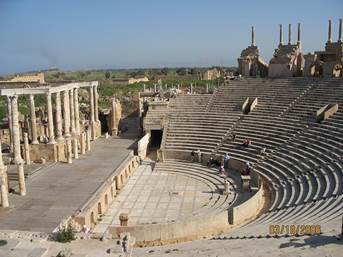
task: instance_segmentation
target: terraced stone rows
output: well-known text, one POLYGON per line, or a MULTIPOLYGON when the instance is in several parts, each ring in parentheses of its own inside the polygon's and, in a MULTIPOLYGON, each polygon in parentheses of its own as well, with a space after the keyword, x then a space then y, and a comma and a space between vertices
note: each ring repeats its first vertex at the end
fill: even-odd
MULTIPOLYGON (((342 80, 312 81, 306 82, 307 89, 302 89, 298 86, 303 82, 294 80, 290 83, 296 84, 295 95, 299 92, 299 96, 287 99, 287 95, 282 94, 279 101, 277 94, 262 96, 256 109, 243 120, 235 130, 237 135, 236 142, 225 142, 219 150, 221 154, 228 151, 232 156, 243 161, 249 161, 255 164, 255 169, 273 185, 274 199, 269 212, 263 216, 266 222, 271 220, 275 221, 279 220, 294 221, 293 217, 297 217, 299 221, 312 220, 329 221, 342 213, 340 200, 343 192, 343 165, 342 161, 343 153, 343 113, 340 111, 331 118, 320 124, 314 123, 313 115, 315 111, 328 103, 338 102, 342 106, 343 96, 343 85, 342 80), (240 147, 241 141, 246 137, 251 138, 253 142, 252 146, 248 148, 240 147), (267 154, 262 160, 258 153, 263 147, 267 147, 267 154), (268 106, 268 99, 273 101, 268 106), (274 106, 283 105, 274 109, 274 106)), ((225 114, 229 109, 234 110, 234 106, 242 99, 240 93, 233 93, 236 89, 231 89, 219 87, 216 97, 220 97, 219 93, 227 94, 222 100, 214 101, 210 111, 225 114)), ((257 89, 250 91, 251 87, 247 88, 243 83, 244 90, 256 95, 257 89)), ((259 224, 263 219, 258 219, 253 225, 259 224)), ((181 149, 182 139, 177 148, 181 149)), ((287 79, 283 86, 287 87, 287 79)), ((268 85, 269 90, 274 85, 268 85)), ((276 93, 279 87, 274 87, 276 93)), ((256 87, 261 86, 256 83, 256 87)))

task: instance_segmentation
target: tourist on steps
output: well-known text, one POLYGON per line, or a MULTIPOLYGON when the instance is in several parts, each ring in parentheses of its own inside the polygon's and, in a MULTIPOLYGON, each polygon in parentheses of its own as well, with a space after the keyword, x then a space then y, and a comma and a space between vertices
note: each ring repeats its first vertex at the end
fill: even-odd
POLYGON ((245 147, 249 147, 251 144, 251 140, 247 138, 243 140, 243 144, 241 144, 245 147))
POLYGON ((225 153, 223 160, 224 158, 224 168, 226 169, 228 166, 229 161, 231 157, 227 154, 229 153, 225 153))

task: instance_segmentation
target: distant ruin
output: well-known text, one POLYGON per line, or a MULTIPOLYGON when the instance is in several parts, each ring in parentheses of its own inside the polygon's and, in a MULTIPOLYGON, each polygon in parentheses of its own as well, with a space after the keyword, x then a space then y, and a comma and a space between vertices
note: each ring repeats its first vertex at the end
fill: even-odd
POLYGON ((255 43, 255 32, 254 27, 252 27, 251 36, 251 45, 249 46, 241 52, 241 56, 238 59, 238 72, 243 76, 250 76, 257 77, 255 76, 266 77, 268 74, 268 64, 267 64, 261 59, 260 55, 259 50, 255 43))

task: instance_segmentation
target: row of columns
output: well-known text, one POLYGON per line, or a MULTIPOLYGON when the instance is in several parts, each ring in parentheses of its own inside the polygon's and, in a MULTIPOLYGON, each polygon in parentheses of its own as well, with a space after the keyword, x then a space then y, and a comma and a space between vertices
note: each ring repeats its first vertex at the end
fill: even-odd
MULTIPOLYGON (((339 27, 338 38, 338 42, 342 42, 342 24, 343 22, 341 17, 339 20, 339 27)), ((328 42, 331 43, 332 41, 332 21, 330 20, 329 19, 328 35, 328 42)))
MULTIPOLYGON (((283 33, 282 24, 280 24, 279 27, 279 45, 283 45, 283 33)), ((301 41, 301 23, 298 23, 297 40, 297 44, 299 45, 301 41)), ((291 42, 292 28, 291 24, 289 24, 288 33, 288 44, 291 45, 291 42)), ((254 31, 252 33, 254 36, 254 31)))
MULTIPOLYGON (((64 132, 63 135, 62 116, 61 93, 56 91, 56 114, 55 118, 56 122, 56 131, 57 141, 62 141, 66 138, 67 156, 68 162, 71 162, 72 152, 74 153, 74 158, 78 158, 78 136, 80 136, 81 145, 81 152, 84 153, 86 149, 90 151, 90 138, 95 139, 94 124, 99 121, 98 110, 98 99, 97 86, 92 86, 89 88, 90 98, 90 106, 91 128, 81 136, 80 135, 80 117, 78 95, 78 88, 67 89, 63 91, 63 110, 64 132), (93 131, 91 136, 89 132, 89 130, 93 131)), ((8 105, 7 103, 8 118, 10 134, 10 146, 14 156, 14 162, 17 167, 20 195, 26 195, 26 190, 24 172, 24 162, 21 153, 20 136, 18 104, 18 96, 16 95, 7 96, 8 105)), ((52 103, 52 92, 47 92, 46 96, 48 120, 48 132, 49 144, 55 144, 55 130, 52 103)), ((39 144, 37 130, 34 95, 32 93, 30 97, 31 135, 31 144, 39 144)), ((26 163, 30 164, 30 159, 28 138, 28 134, 24 132, 24 151, 26 163)), ((0 175, 3 179, 2 172, 3 168, 1 150, 0 152, 1 157, 0 162, 0 175)), ((3 183, 1 183, 1 193, 3 189, 3 183)))
MULTIPOLYGON (((73 136, 76 136, 80 134, 80 118, 78 95, 78 88, 74 88, 63 91, 63 115, 62 114, 62 105, 61 92, 56 92, 55 100, 56 108, 56 114, 55 118, 56 124, 56 141, 55 138, 55 130, 52 105, 52 93, 48 92, 46 96, 48 119, 48 132, 49 144, 53 144, 64 140, 64 136, 66 138, 73 136), (62 122, 62 115, 64 117, 62 122)), ((90 120, 91 124, 99 122, 98 109, 98 99, 97 86, 89 86, 90 102, 90 120)), ((30 94, 30 105, 31 127, 31 144, 39 144, 38 140, 35 107, 34 95, 30 94)), ((9 123, 12 124, 11 119, 11 105, 8 105, 9 123)), ((10 131, 12 131, 12 127, 10 125, 10 131)))

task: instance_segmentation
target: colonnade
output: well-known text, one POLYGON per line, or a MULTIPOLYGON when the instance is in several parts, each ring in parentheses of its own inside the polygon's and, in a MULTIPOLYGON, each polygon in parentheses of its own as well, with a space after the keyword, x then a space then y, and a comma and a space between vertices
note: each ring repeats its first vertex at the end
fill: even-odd
MULTIPOLYGON (((26 195, 26 190, 24 174, 24 161, 22 157, 21 149, 18 104, 18 99, 19 95, 29 95, 30 105, 30 136, 24 134, 24 156, 28 165, 30 161, 28 146, 28 138, 30 138, 32 145, 39 145, 37 129, 35 102, 35 95, 45 94, 47 107, 46 105, 48 121, 48 131, 47 136, 49 145, 63 143, 67 150, 67 159, 68 163, 72 163, 72 157, 78 158, 78 145, 80 145, 81 154, 84 154, 86 150, 90 150, 90 140, 96 139, 96 127, 99 126, 98 103, 98 95, 97 90, 98 86, 98 82, 81 82, 79 83, 74 83, 58 86, 49 87, 1 89, 1 96, 7 96, 7 106, 10 136, 10 146, 14 162, 17 168, 20 195, 26 195), (90 113, 89 128, 82 132, 80 124, 79 89, 83 87, 89 87, 90 113), (52 98, 54 94, 55 98, 55 113, 53 110, 52 98), (63 96, 63 107, 62 105, 61 92, 63 96)), ((4 187, 4 173, 8 174, 3 167, 2 156, 0 153, 0 171, 1 199, 6 198, 3 193, 4 187)), ((6 200, 2 200, 2 205, 5 207, 6 200)))

